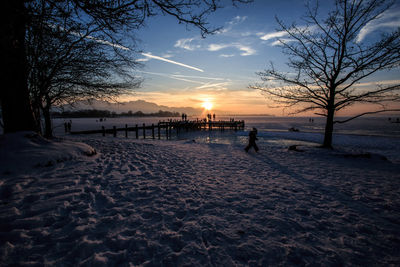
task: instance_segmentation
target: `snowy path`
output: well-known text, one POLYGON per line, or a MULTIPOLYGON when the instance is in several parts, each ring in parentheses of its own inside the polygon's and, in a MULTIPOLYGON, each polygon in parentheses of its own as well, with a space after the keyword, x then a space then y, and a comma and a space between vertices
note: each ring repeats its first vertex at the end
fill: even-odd
POLYGON ((7 264, 107 265, 192 266, 345 265, 400 265, 400 165, 376 159, 346 158, 334 152, 329 153, 313 148, 301 153, 275 147, 261 147, 261 154, 246 153, 238 146, 197 144, 181 141, 144 141, 92 138, 83 140, 101 153, 94 159, 69 161, 38 170, 30 175, 20 175, 1 179, 0 220, 0 262, 7 264))

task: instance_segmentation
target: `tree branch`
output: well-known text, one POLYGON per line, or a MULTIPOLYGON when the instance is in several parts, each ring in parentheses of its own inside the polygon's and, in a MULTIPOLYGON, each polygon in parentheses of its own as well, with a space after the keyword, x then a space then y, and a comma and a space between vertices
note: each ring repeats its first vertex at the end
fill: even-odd
POLYGON ((367 112, 362 113, 345 120, 339 121, 334 121, 334 123, 345 123, 352 120, 365 115, 374 114, 385 112, 389 112, 400 111, 400 109, 391 109, 387 110, 383 110, 367 112))

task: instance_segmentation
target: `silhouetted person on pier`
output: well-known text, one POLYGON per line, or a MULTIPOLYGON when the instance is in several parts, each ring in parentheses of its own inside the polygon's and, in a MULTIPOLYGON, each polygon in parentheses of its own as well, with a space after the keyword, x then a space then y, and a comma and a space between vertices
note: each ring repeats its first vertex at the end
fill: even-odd
POLYGON ((255 128, 253 128, 253 130, 249 132, 249 144, 246 146, 245 151, 248 152, 251 147, 255 147, 254 148, 257 153, 259 149, 255 142, 257 139, 258 141, 257 136, 257 129, 255 128))

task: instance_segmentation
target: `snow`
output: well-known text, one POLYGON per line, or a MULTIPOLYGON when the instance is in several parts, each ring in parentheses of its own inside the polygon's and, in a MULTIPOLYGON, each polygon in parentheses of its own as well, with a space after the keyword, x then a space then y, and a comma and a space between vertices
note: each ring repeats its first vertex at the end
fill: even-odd
POLYGON ((0 166, 0 173, 7 173, 11 174, 15 172, 28 171, 33 167, 46 166, 54 165, 55 163, 81 157, 82 154, 91 155, 96 154, 96 151, 91 147, 86 144, 77 142, 72 142, 67 140, 55 139, 52 141, 47 140, 35 133, 31 132, 19 132, 17 133, 4 135, 0 135, 0 162, 2 163, 0 166))
MULTIPOLYGON (((261 152, 244 152, 246 135, 239 133, 232 142, 214 142, 202 137, 182 140, 137 140, 132 138, 91 136, 68 136, 50 142, 27 132, 19 135, 2 135, 0 141, 0 262, 5 265, 166 266, 240 266, 313 265, 400 265, 400 162, 382 157, 359 145, 357 150, 340 147, 334 151, 317 148, 313 142, 319 137, 304 138, 294 133, 286 133, 286 141, 281 142, 284 133, 260 134, 258 144, 261 152), (286 147, 297 143, 304 152, 290 151, 286 147)), ((344 136, 342 140, 350 140, 348 144, 373 137, 355 138, 344 136)))

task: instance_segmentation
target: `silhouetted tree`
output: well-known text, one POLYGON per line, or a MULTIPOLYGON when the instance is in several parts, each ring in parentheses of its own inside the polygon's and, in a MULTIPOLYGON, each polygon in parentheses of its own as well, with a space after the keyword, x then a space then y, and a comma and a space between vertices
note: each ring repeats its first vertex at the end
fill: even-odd
MULTIPOLYGON (((194 26, 200 29, 203 36, 218 30, 209 26, 206 20, 207 16, 221 6, 222 0, 129 0, 124 1, 90 0, 66 0, 62 1, 54 0, 14 0, 2 2, 0 31, 1 37, 1 50, 3 54, 2 61, 4 71, 3 84, 0 93, 0 101, 2 108, 4 127, 5 132, 11 132, 37 129, 29 97, 27 77, 27 60, 25 52, 25 34, 32 24, 38 22, 34 19, 42 14, 34 13, 41 9, 36 7, 43 5, 49 6, 53 12, 43 15, 47 16, 47 25, 42 26, 60 27, 71 34, 112 46, 117 50, 123 48, 126 33, 142 27, 147 18, 160 14, 166 14, 175 17, 179 22, 194 26)), ((244 3, 251 2, 251 0, 232 0, 232 3, 240 2, 244 3)))
POLYGON ((386 85, 381 85, 374 87, 360 89, 355 87, 362 80, 378 72, 398 67, 400 62, 400 28, 389 34, 381 35, 378 41, 360 40, 360 33, 368 24, 372 23, 385 13, 392 5, 393 1, 377 0, 335 0, 335 7, 323 21, 318 15, 318 5, 312 7, 308 5, 305 20, 307 26, 303 27, 293 25, 289 27, 277 18, 281 30, 285 32, 290 37, 289 41, 284 39, 280 40, 283 50, 289 57, 288 65, 292 72, 288 73, 281 72, 275 69, 272 63, 269 69, 258 73, 263 83, 250 86, 252 88, 259 89, 281 106, 290 107, 300 107, 296 112, 315 111, 317 115, 326 116, 326 123, 323 147, 331 147, 334 123, 345 122, 363 115, 387 111, 385 103, 398 100, 400 84, 386 85), (379 109, 363 113, 343 121, 335 121, 334 118, 337 111, 358 103, 368 103, 381 105, 379 109))
POLYGON ((26 43, 29 69, 28 74, 28 83, 34 108, 39 118, 42 113, 45 123, 44 135, 52 138, 52 130, 50 110, 54 104, 63 104, 77 100, 111 98, 125 92, 125 89, 137 88, 140 82, 130 75, 130 71, 137 66, 132 56, 134 48, 129 49, 125 47, 120 51, 111 45, 91 38, 95 33, 100 32, 99 28, 83 25, 75 26, 71 19, 71 14, 64 14, 63 21, 54 21, 55 7, 42 3, 35 6, 36 11, 35 22, 31 24, 28 30, 26 43), (65 29, 76 29, 72 32, 65 29))
POLYGON ((29 22, 29 18, 27 14, 23 0, 16 0, 14 1, 6 1, 2 2, 0 10, 0 36, 1 40, 0 49, 2 54, 1 67, 2 65, 1 78, 2 85, 0 88, 0 102, 2 110, 2 117, 4 125, 4 132, 10 132, 28 130, 38 130, 31 107, 27 83, 27 69, 25 49, 25 38, 26 26, 29 22))

